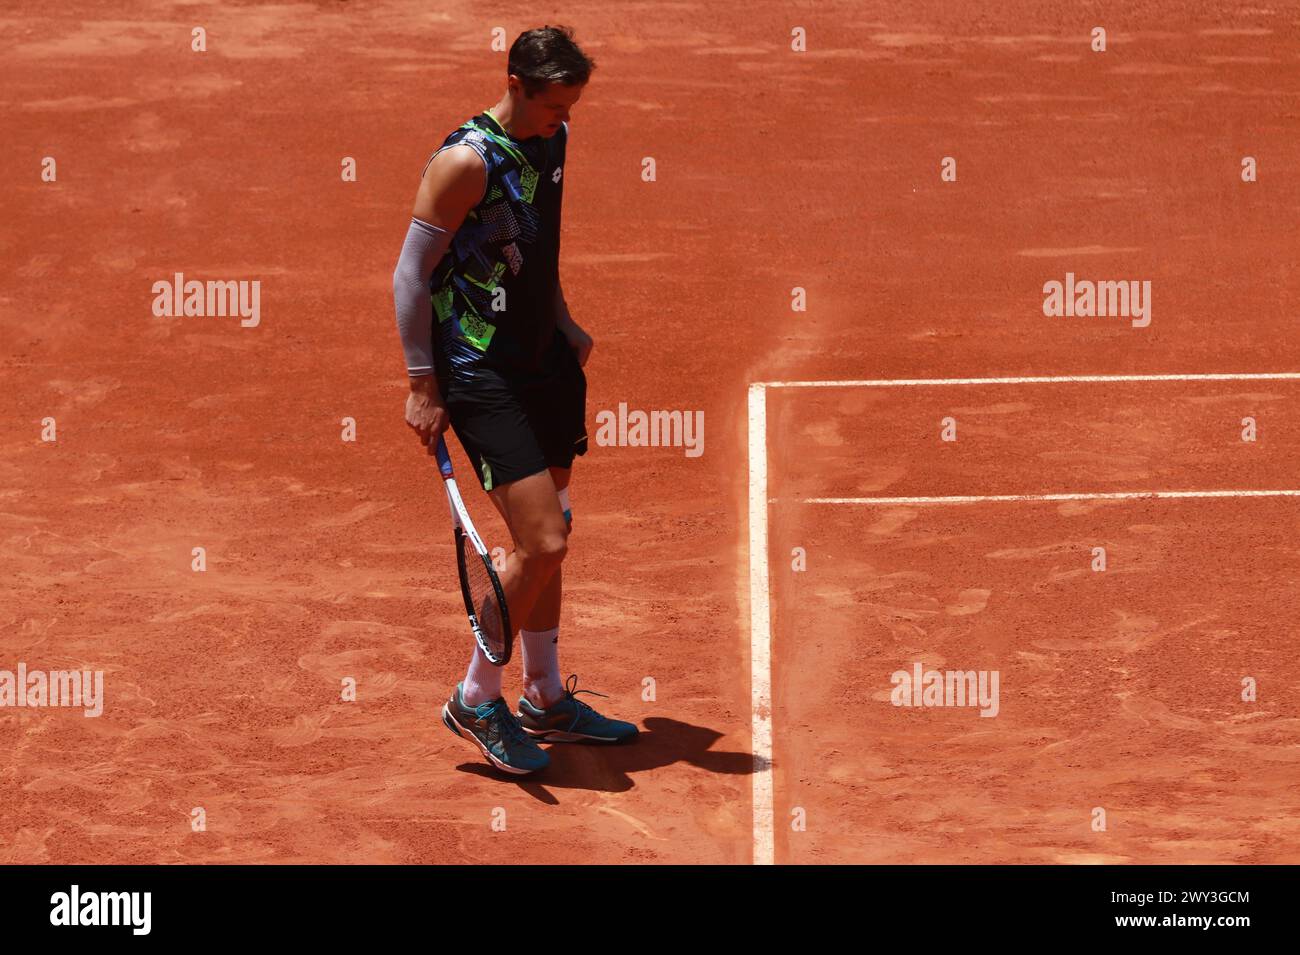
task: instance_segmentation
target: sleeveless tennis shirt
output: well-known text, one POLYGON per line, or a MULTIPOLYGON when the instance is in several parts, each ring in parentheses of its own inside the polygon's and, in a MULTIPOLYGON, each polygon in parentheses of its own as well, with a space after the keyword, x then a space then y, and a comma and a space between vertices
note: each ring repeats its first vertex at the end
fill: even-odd
POLYGON ((472 377, 473 369, 484 366, 506 373, 540 370, 555 340, 563 171, 568 132, 567 122, 552 138, 534 136, 522 141, 510 136, 491 114, 484 110, 449 135, 434 155, 453 145, 464 144, 474 149, 486 163, 487 183, 483 198, 468 214, 433 273, 430 286, 437 326, 433 335, 439 376, 472 377))

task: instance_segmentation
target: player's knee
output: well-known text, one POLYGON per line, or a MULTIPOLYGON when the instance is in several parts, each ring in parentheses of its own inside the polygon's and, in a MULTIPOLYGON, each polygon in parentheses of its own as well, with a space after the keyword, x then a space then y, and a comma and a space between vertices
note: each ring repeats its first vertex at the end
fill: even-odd
POLYGON ((567 542, 568 530, 564 529, 539 535, 526 549, 524 555, 525 562, 530 563, 540 568, 554 568, 561 564, 567 553, 567 542))

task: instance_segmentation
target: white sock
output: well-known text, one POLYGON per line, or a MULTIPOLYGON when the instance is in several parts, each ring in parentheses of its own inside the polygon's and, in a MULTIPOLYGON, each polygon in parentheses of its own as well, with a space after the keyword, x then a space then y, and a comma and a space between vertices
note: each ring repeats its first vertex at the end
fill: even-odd
POLYGON ((543 631, 520 630, 520 635, 523 651, 523 665, 526 683, 537 690, 545 700, 555 703, 563 694, 563 683, 560 676, 558 658, 558 627, 543 631))
POLYGON ((465 704, 471 707, 494 700, 502 695, 502 672, 504 668, 492 664, 475 642, 473 655, 463 682, 462 699, 465 704))

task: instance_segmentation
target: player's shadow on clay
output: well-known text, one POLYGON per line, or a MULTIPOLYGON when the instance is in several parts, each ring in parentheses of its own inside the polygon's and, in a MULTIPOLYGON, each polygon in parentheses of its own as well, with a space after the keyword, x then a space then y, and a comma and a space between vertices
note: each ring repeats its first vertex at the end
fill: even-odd
POLYGON ((543 744, 551 758, 550 766, 534 776, 514 780, 484 763, 461 763, 459 770, 499 782, 512 783, 543 803, 558 804, 559 800, 551 790, 578 789, 625 793, 635 787, 632 775, 682 762, 710 772, 737 775, 753 773, 755 766, 754 758, 750 753, 717 751, 710 749, 723 734, 711 729, 661 717, 646 718, 637 741, 621 745, 593 745, 566 743, 543 744))

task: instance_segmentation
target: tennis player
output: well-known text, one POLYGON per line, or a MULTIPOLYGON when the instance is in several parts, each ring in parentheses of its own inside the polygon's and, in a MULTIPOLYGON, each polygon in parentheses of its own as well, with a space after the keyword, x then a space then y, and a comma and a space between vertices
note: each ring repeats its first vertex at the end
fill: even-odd
POLYGON ((577 697, 576 675, 561 683, 558 654, 563 562, 572 521, 568 490, 573 459, 587 450, 585 366, 594 341, 569 315, 558 277, 562 194, 569 117, 595 67, 565 27, 547 26, 522 33, 509 49, 507 90, 499 102, 452 131, 426 165, 393 282, 397 320, 411 384, 404 419, 430 451, 450 423, 490 498, 509 527, 514 545, 500 577, 512 621, 522 622, 523 688, 517 712, 511 712, 502 695, 502 668, 492 665, 476 645, 466 674, 442 709, 443 721, 451 731, 475 744, 494 767, 522 775, 546 768, 550 760, 538 741, 624 742, 638 736, 635 724, 605 717, 577 697))

